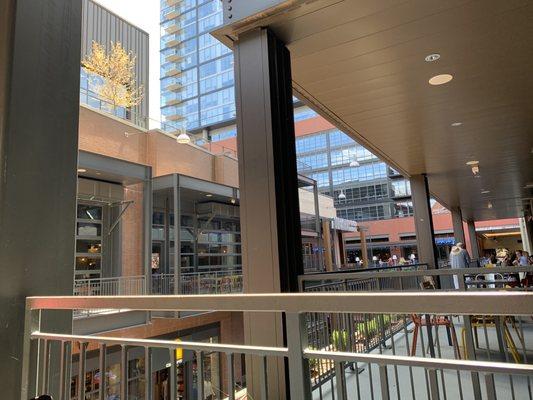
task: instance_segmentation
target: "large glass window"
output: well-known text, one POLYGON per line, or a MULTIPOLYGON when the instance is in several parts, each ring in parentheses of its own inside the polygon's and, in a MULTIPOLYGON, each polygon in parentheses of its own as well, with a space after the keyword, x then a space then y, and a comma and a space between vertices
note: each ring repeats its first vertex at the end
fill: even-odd
POLYGON ((392 180, 391 185, 392 191, 391 195, 394 197, 398 197, 409 196, 411 195, 410 181, 403 179, 401 180, 392 180))
POLYGON ((325 133, 320 133, 318 134, 301 137, 296 138, 296 153, 303 153, 321 149, 325 149, 327 146, 327 139, 325 133))
POLYGON ((355 143, 353 139, 352 139, 347 135, 341 131, 335 130, 329 134, 330 146, 333 147, 349 144, 351 144, 355 143))

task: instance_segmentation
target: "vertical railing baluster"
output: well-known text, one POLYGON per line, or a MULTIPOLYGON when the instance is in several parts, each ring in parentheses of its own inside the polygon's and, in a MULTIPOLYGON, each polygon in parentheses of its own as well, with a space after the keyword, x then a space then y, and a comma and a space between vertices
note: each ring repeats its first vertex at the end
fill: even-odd
POLYGON ((337 400, 346 400, 347 398, 346 378, 344 368, 344 362, 335 362, 335 374, 336 386, 337 400))
POLYGON ((86 356, 87 342, 79 342, 79 346, 78 369, 78 400, 85 400, 85 374, 86 360, 86 356))
POLYGON ((235 386, 234 363, 234 354, 232 353, 226 353, 227 368, 228 394, 228 399, 231 400, 235 400, 235 386))
POLYGON ((69 396, 66 394, 69 393, 67 386, 68 374, 68 363, 70 342, 66 341, 61 341, 60 360, 59 394, 59 400, 67 400, 69 396))
POLYGON ((121 370, 120 385, 120 399, 127 399, 127 395, 128 387, 127 389, 128 381, 128 364, 127 345, 121 345, 121 362, 120 366, 121 370))
POLYGON ((380 380, 381 396, 382 400, 388 400, 390 399, 389 388, 388 376, 387 367, 386 365, 379 365, 379 374, 380 380))
POLYGON ((309 370, 309 364, 307 359, 303 357, 303 351, 307 346, 308 336, 307 321, 305 314, 286 312, 286 328, 288 351, 289 371, 290 389, 291 399, 307 399, 311 397, 311 386, 309 370))
POLYGON ((152 381, 152 348, 148 347, 145 347, 145 399, 147 400, 152 399, 153 384, 152 381))
POLYGON ((260 389, 261 396, 261 400, 268 400, 268 389, 267 368, 267 358, 266 356, 262 356, 260 360, 259 367, 260 389))
POLYGON ((497 400, 496 389, 495 391, 494 375, 492 374, 487 373, 486 375, 485 373, 485 383, 487 395, 487 400, 497 400))
POLYGON ((438 378, 437 373, 435 369, 427 369, 427 374, 429 378, 429 385, 430 395, 429 399, 432 400, 439 400, 440 398, 439 391, 438 378))
POLYGON ((205 388, 204 383, 204 355, 203 351, 198 351, 196 352, 197 364, 197 388, 198 398, 199 400, 203 400, 205 399, 204 388, 205 388))
POLYGON ((41 394, 48 394, 49 390, 49 371, 50 353, 50 349, 51 343, 45 339, 43 345, 43 353, 42 372, 41 377, 42 375, 41 386, 41 394))
POLYGON ((176 382, 177 374, 177 364, 176 349, 169 349, 170 361, 170 378, 169 383, 170 389, 169 387, 170 393, 170 400, 177 400, 177 380, 176 382))
POLYGON ((106 395, 107 376, 106 369, 107 369, 106 364, 106 355, 107 347, 105 343, 100 343, 99 348, 99 369, 100 373, 99 394, 99 400, 105 400, 107 396, 106 395))

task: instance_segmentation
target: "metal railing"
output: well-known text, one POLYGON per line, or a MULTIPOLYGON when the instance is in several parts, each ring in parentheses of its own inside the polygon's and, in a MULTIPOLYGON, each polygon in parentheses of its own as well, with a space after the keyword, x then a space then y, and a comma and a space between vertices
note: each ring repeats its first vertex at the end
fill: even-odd
POLYGON ((419 290, 426 286, 436 290, 469 290, 482 289, 531 290, 519 285, 524 275, 533 274, 533 266, 496 267, 492 268, 428 269, 426 264, 411 265, 362 269, 355 270, 301 275, 299 279, 300 290, 304 291, 313 286, 322 285, 344 285, 351 282, 355 283, 361 280, 372 280, 374 287, 368 290, 392 291, 419 290))
MULTIPOLYGON (((244 354, 260 360, 256 385, 253 389, 254 399, 268 399, 271 361, 275 358, 287 358, 291 398, 298 399, 324 398, 349 399, 420 399, 483 399, 531 398, 531 380, 533 368, 528 362, 530 348, 525 342, 531 339, 529 335, 531 314, 533 310, 533 292, 472 292, 415 292, 308 293, 290 294, 242 294, 181 296, 29 297, 26 302, 21 398, 26 399, 35 394, 49 392, 52 377, 59 377, 59 400, 67 399, 70 388, 70 375, 73 363, 77 361, 77 375, 84 377, 88 345, 97 346, 100 371, 106 371, 107 346, 120 346, 121 358, 120 399, 128 399, 128 349, 141 346, 148 360, 154 348, 169 348, 170 381, 170 399, 177 399, 176 370, 176 349, 190 350, 197 355, 197 399, 207 398, 203 361, 207 351, 225 354, 228 385, 225 390, 230 400, 235 398, 235 380, 233 360, 236 355, 244 354), (62 334, 41 331, 41 311, 49 310, 102 309, 103 308, 160 311, 203 311, 210 310, 285 314, 286 347, 246 346, 241 345, 62 334), (344 317, 370 315, 374 318, 394 315, 403 317, 417 315, 429 322, 450 319, 459 314, 472 323, 474 316, 488 343, 498 343, 497 325, 505 332, 503 353, 493 352, 491 348, 482 349, 493 353, 494 358, 488 361, 471 356, 458 358, 456 341, 453 346, 437 345, 443 341, 442 330, 460 327, 426 324, 414 322, 410 327, 404 324, 403 331, 391 336, 375 352, 365 353, 358 345, 349 347, 345 343, 357 337, 339 333, 328 348, 311 348, 308 343, 309 320, 308 313, 336 314, 344 317), (327 364, 333 366, 335 377, 329 389, 321 385, 313 393, 311 381, 312 371, 327 364), (60 350, 59 364, 52 372, 51 351, 60 350), (408 337, 409 329, 417 330, 420 339, 414 347, 408 337), (435 351, 428 353, 425 346, 435 342, 435 351), (520 338, 514 330, 513 324, 522 326, 520 338), (74 357, 69 353, 78 345, 80 354, 74 357), (513 350, 508 333, 517 345, 513 350), (349 365, 354 365, 354 372, 350 372, 349 365), (516 352, 521 359, 513 359, 516 352)), ((148 361, 144 370, 145 398, 153 398, 153 375, 148 361)), ((99 399, 105 399, 107 382, 104 378, 99 387, 99 399)), ((75 388, 78 399, 85 398, 85 384, 75 388)), ((474 329, 472 324, 463 329, 474 329)))
POLYGON ((152 294, 212 294, 235 293, 242 293, 243 289, 243 283, 242 272, 238 271, 218 271, 214 272, 181 273, 179 287, 175 287, 175 276, 172 274, 162 274, 152 275, 152 294))
MULTIPOLYGON (((377 350, 381 354, 388 351, 394 354, 398 349, 395 337, 404 336, 403 350, 412 355, 416 354, 420 340, 422 355, 449 357, 493 360, 499 353, 507 361, 521 362, 527 359, 527 353, 533 349, 527 346, 524 339, 529 332, 529 323, 525 332, 522 319, 477 315, 460 320, 451 316, 403 315, 392 314, 375 316, 367 314, 310 313, 309 345, 316 349, 336 349, 369 353, 377 350), (438 331, 439 327, 447 333, 444 338, 438 331), (430 327, 424 340, 424 330, 430 327)), ((518 274, 533 274, 533 267, 478 268, 427 270, 425 265, 418 265, 410 270, 392 267, 376 268, 372 271, 364 270, 306 275, 300 277, 300 288, 308 292, 360 292, 436 290, 486 290, 527 291, 533 289, 525 285, 520 286, 518 274)), ((314 386, 318 388, 321 400, 324 386, 336 376, 333 362, 321 362, 312 377, 314 386)), ((414 383, 412 370, 409 370, 410 381, 414 383)), ((531 400, 531 391, 528 379, 528 393, 531 400)), ((510 393, 514 394, 514 388, 511 382, 510 393)), ((356 367, 352 364, 352 370, 357 371, 356 367)), ((394 375, 398 380, 398 371, 394 375)))
MULTIPOLYGON (((145 276, 122 276, 120 277, 114 277, 87 279, 75 279, 73 291, 74 296, 95 296, 142 295, 146 295, 146 281, 145 276)), ((73 314, 73 318, 81 318, 101 314, 115 312, 111 309, 100 309, 96 310, 76 310, 73 314)))

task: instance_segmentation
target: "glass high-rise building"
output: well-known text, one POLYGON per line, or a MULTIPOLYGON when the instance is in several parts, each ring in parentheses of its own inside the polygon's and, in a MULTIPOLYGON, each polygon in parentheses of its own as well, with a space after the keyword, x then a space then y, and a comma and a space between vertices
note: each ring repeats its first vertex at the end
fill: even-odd
POLYGON ((212 37, 209 32, 222 23, 222 4, 220 0, 161 0, 161 109, 165 130, 170 131, 181 128, 192 130, 234 119, 235 115, 235 105, 233 63, 232 51, 212 37))

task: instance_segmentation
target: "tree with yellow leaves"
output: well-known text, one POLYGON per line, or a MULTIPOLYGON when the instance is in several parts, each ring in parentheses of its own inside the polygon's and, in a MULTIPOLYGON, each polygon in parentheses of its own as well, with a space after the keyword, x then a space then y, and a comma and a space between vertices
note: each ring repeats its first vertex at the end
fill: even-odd
POLYGON ((142 85, 138 87, 135 77, 135 68, 136 56, 131 52, 127 52, 122 46, 120 42, 114 43, 113 41, 108 52, 102 44, 93 41, 91 54, 85 57, 82 62, 82 66, 89 74, 89 80, 93 91, 96 92, 101 99, 110 103, 114 108, 119 107, 129 108, 138 105, 142 100, 144 96, 144 89, 142 85))

